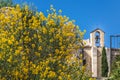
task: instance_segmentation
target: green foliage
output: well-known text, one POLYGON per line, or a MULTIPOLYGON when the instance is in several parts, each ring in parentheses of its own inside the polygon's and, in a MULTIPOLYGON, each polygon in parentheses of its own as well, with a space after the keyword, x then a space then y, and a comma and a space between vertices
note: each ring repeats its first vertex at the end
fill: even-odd
POLYGON ((0 0, 0 9, 1 7, 5 7, 8 6, 6 7, 13 6, 13 4, 12 0, 0 0))
POLYGON ((120 80, 120 56, 116 56, 115 60, 113 62, 112 67, 112 71, 110 76, 110 80, 120 80))
POLYGON ((103 77, 107 77, 108 73, 108 65, 107 60, 105 47, 103 47, 102 54, 102 75, 103 77))

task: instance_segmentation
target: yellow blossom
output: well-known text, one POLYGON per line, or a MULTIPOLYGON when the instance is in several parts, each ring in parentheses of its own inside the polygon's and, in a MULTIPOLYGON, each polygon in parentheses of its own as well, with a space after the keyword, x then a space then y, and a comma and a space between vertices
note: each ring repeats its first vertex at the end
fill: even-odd
POLYGON ((59 80, 63 80, 62 77, 63 76, 59 76, 58 78, 59 80))
POLYGON ((46 34, 47 33, 47 29, 44 27, 41 29, 43 30, 43 34, 46 34))
POLYGON ((51 78, 56 76, 56 73, 52 71, 50 71, 48 77, 50 77, 51 78))
POLYGON ((10 45, 13 44, 11 40, 8 40, 8 44, 10 45))
POLYGON ((57 48, 55 51, 58 55, 59 51, 57 48))
POLYGON ((35 44, 32 44, 32 48, 35 48, 35 44))
POLYGON ((28 73, 28 69, 27 68, 23 68, 23 72, 27 74, 28 73))
POLYGON ((39 45, 38 50, 42 50, 42 46, 40 46, 39 45))

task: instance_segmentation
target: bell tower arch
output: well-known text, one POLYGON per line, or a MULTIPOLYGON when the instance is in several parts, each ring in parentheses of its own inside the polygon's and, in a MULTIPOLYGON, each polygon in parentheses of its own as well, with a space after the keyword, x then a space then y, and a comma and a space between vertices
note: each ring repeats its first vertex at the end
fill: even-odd
POLYGON ((90 38, 91 46, 96 47, 104 47, 104 36, 105 32, 98 28, 94 30, 90 33, 90 38))

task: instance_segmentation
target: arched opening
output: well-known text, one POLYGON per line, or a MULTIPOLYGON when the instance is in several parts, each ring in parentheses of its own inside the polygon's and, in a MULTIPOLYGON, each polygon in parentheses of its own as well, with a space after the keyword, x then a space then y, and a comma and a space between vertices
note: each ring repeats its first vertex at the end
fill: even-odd
POLYGON ((95 43, 96 47, 100 47, 100 32, 97 31, 95 34, 95 43))

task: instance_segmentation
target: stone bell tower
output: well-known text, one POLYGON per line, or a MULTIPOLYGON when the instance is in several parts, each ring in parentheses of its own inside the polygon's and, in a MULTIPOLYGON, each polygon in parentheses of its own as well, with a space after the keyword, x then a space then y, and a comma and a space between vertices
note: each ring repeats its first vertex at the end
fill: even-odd
POLYGON ((102 32, 102 30, 98 28, 94 30, 90 33, 90 37, 91 51, 91 58, 92 66, 91 64, 92 68, 92 74, 93 72, 92 77, 101 77, 101 59, 102 49, 104 46, 104 34, 105 34, 103 30, 102 32))
POLYGON ((104 36, 105 32, 98 28, 94 30, 90 33, 90 36, 91 46, 98 47, 104 47, 104 36))

